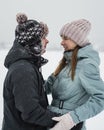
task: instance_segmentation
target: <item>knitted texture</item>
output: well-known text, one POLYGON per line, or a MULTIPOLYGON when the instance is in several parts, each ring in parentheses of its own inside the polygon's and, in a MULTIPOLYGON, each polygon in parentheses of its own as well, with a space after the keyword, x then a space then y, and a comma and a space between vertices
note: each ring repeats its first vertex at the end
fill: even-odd
POLYGON ((25 46, 26 45, 35 44, 33 43, 34 39, 36 42, 38 38, 40 41, 42 38, 48 35, 48 29, 47 25, 41 22, 40 24, 38 21, 34 20, 28 20, 28 17, 23 13, 19 13, 16 15, 16 19, 18 23, 18 24, 15 31, 15 35, 16 39, 18 42, 19 43, 25 46))
POLYGON ((83 19, 79 19, 79 20, 74 21, 70 23, 65 24, 61 29, 60 32, 60 36, 66 37, 72 40, 77 44, 82 47, 86 45, 87 44, 89 44, 88 41, 87 37, 91 29, 91 23, 87 20, 83 19))

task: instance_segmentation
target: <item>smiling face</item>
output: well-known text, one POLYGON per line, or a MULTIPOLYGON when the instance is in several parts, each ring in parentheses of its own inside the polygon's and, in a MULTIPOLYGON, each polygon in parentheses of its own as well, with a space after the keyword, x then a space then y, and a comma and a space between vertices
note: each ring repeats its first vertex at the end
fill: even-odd
POLYGON ((65 37, 62 37, 61 45, 62 45, 65 51, 72 50, 78 45, 73 41, 72 40, 65 37))

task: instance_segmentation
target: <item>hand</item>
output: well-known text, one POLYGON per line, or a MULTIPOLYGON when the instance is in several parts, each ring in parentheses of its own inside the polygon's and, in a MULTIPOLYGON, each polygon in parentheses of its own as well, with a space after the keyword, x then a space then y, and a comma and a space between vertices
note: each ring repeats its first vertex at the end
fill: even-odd
POLYGON ((49 130, 70 130, 73 126, 74 128, 75 124, 71 116, 70 117, 70 113, 65 114, 63 116, 57 117, 55 117, 51 118, 56 121, 59 121, 59 123, 58 123, 52 128, 49 130))

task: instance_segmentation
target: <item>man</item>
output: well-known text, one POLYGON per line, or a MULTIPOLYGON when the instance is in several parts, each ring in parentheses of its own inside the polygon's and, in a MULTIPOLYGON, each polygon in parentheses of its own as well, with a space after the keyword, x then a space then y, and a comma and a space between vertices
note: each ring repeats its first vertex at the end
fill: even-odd
POLYGON ((8 70, 4 83, 3 98, 4 96, 4 116, 3 121, 2 130, 45 130, 49 127, 53 127, 56 123, 57 122, 52 120, 52 117, 57 116, 57 114, 49 111, 50 110, 47 110, 48 101, 43 87, 44 85, 44 81, 42 75, 40 71, 40 67, 48 61, 42 57, 41 56, 45 51, 48 41, 46 37, 48 33, 48 28, 46 24, 37 22, 38 21, 32 20, 28 20, 27 16, 24 14, 19 13, 21 14, 17 14, 17 20, 18 24, 15 31, 15 38, 13 46, 6 57, 4 65, 8 70))

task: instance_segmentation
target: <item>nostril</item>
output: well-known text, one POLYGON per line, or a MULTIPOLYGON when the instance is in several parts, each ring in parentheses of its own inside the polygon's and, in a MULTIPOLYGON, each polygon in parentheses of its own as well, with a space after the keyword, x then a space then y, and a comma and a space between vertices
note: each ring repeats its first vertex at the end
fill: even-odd
POLYGON ((65 43, 61 42, 61 46, 62 45, 65 43))

